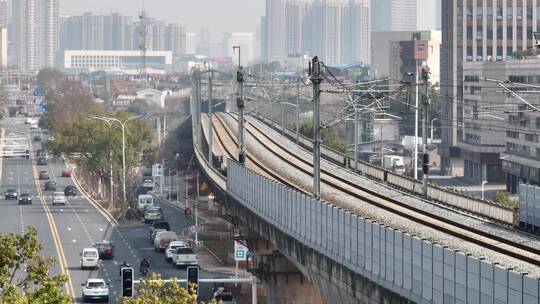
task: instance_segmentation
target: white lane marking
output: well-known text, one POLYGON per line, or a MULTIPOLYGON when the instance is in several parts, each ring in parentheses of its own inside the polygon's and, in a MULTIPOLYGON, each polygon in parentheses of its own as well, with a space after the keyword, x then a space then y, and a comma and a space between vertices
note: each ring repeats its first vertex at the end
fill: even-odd
POLYGON ((102 232, 105 230, 103 228, 99 228, 99 231, 102 232))
POLYGON ((70 231, 72 230, 71 227, 67 227, 67 230, 70 231))
POLYGON ((23 235, 25 231, 24 223, 24 219, 23 216, 22 207, 23 206, 19 205, 20 217, 20 221, 21 231, 23 235))
POLYGON ((75 239, 73 239, 72 242, 75 243, 78 241, 75 239))

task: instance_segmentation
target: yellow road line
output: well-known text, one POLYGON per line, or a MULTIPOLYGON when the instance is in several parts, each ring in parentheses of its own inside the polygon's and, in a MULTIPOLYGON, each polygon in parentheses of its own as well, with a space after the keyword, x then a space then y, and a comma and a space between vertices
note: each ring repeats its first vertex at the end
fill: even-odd
MULTIPOLYGON (((40 201, 45 211, 52 234, 59 260, 60 267, 61 273, 67 276, 67 291, 70 296, 75 300, 75 294, 70 274, 69 275, 68 264, 61 243, 57 228, 53 217, 48 205, 44 199, 43 193, 40 186, 36 167, 33 159, 31 157, 32 166, 32 170, 37 191, 40 201)), ((33 147, 32 142, 29 135, 29 146, 30 156, 33 152, 33 147)))

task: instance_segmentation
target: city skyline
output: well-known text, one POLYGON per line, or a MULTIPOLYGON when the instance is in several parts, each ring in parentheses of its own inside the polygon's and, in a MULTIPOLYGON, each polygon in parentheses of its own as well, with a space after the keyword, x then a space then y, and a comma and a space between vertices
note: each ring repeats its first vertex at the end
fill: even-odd
MULTIPOLYGON (((199 33, 201 29, 209 27, 212 33, 212 39, 220 39, 224 33, 231 32, 251 32, 255 33, 256 29, 260 22, 260 17, 264 15, 265 0, 230 0, 226 2, 210 0, 200 0, 195 2, 189 1, 190 10, 183 10, 182 8, 188 5, 185 1, 161 0, 156 0, 151 2, 146 1, 145 8, 149 17, 172 23, 178 23, 186 26, 189 32, 199 33), (193 10, 200 10, 201 14, 194 14, 193 10), (212 20, 212 26, 209 26, 207 20, 212 20), (250 14, 241 13, 246 11, 250 11, 250 14), (202 15, 209 19, 201 18, 202 15), (208 10, 209 6, 213 9, 208 10)), ((106 14, 117 13, 129 16, 137 16, 143 6, 143 0, 118 0, 112 1, 98 0, 90 2, 79 0, 60 0, 60 14, 65 15, 81 15, 86 12, 90 12, 94 14, 106 14)))

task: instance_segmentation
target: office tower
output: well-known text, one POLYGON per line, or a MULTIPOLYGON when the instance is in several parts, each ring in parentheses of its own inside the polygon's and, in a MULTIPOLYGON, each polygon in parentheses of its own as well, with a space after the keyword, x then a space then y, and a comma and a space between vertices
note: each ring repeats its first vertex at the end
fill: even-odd
POLYGON ((200 39, 199 43, 197 47, 196 53, 202 55, 210 56, 211 54, 210 50, 211 40, 211 33, 209 28, 202 28, 200 32, 200 39))
POLYGON ((89 13, 85 13, 82 17, 82 30, 81 34, 82 40, 82 49, 87 50, 104 50, 104 16, 96 15, 89 13))
POLYGON ((469 1, 457 0, 444 0, 442 4, 442 37, 441 60, 441 93, 442 113, 441 122, 444 127, 442 131, 442 142, 438 149, 441 156, 441 169, 445 174, 460 175, 464 173, 463 151, 458 146, 458 142, 466 138, 463 132, 464 123, 463 112, 463 105, 465 101, 463 95, 463 67, 467 62, 490 61, 505 61, 511 59, 513 52, 532 47, 533 40, 532 33, 537 31, 540 24, 537 17, 539 0, 525 1, 505 1, 506 6, 502 6, 502 1, 484 0, 469 1))
POLYGON ((186 54, 195 54, 195 41, 196 37, 195 33, 186 33, 186 54))
POLYGON ((126 41, 127 29, 128 25, 131 24, 131 17, 115 13, 111 15, 104 16, 104 50, 130 50, 132 45, 126 45, 126 41))
POLYGON ((12 64, 18 66, 25 71, 34 72, 46 67, 54 67, 58 42, 58 32, 59 4, 58 0, 17 0, 12 3, 13 13, 13 51, 12 64))
POLYGON ((371 17, 370 0, 361 0, 359 1, 349 1, 345 6, 343 12, 343 54, 342 58, 344 63, 348 63, 359 62, 367 64, 371 63, 371 17))
POLYGON ((244 67, 248 66, 249 63, 253 61, 254 57, 254 37, 253 33, 228 33, 224 35, 223 42, 223 53, 232 58, 235 65, 238 63, 238 54, 233 54, 233 46, 239 46, 241 51, 240 55, 240 64, 244 67))
POLYGON ((286 47, 287 55, 292 56, 290 55, 296 56, 302 54, 304 49, 302 42, 303 42, 303 28, 307 7, 307 3, 302 0, 291 0, 286 3, 286 47))
POLYGON ((167 49, 166 46, 167 27, 164 21, 155 21, 149 26, 151 26, 152 32, 152 50, 157 51, 164 51, 167 49))
POLYGON ((7 1, 0 1, 0 28, 7 28, 8 24, 8 8, 7 1))

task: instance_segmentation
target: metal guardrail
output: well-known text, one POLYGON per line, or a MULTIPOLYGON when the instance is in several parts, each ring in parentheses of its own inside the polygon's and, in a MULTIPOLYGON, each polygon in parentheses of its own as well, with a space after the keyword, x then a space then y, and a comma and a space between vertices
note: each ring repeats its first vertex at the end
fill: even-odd
MULTIPOLYGON (((444 205, 508 225, 516 225, 515 218, 515 210, 489 201, 483 200, 458 192, 440 187, 430 183, 428 190, 428 199, 444 205)), ((359 172, 364 175, 379 181, 384 181, 389 186, 418 195, 422 195, 421 181, 417 181, 412 178, 386 171, 386 181, 385 178, 385 170, 379 167, 360 160, 357 167, 359 172)), ((354 159, 340 152, 325 146, 321 146, 321 152, 323 158, 335 164, 348 169, 354 168, 354 159)), ((280 124, 256 112, 253 116, 270 127, 294 141, 296 138, 296 132, 288 128, 276 127, 280 124)), ((300 134, 299 139, 299 145, 308 151, 312 151, 312 140, 300 134)))
POLYGON ((417 303, 539 303, 540 281, 537 279, 465 253, 442 246, 353 214, 345 210, 312 198, 259 175, 229 160, 228 165, 227 192, 237 201, 261 218, 296 240, 370 280, 391 290, 417 303))

